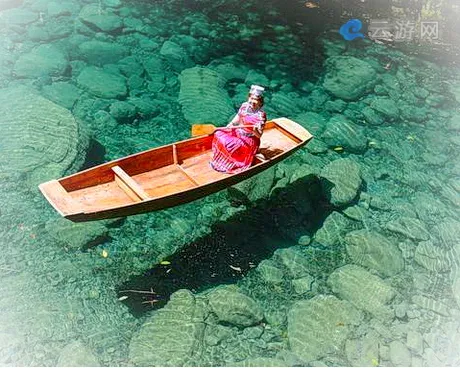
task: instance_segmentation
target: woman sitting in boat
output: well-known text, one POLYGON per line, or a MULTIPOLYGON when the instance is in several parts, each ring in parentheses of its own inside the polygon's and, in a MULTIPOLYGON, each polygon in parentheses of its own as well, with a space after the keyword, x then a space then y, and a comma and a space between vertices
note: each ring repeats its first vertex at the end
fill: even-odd
POLYGON ((221 172, 236 173, 243 171, 250 167, 252 163, 260 145, 260 138, 263 132, 266 120, 266 115, 262 108, 264 102, 263 97, 264 88, 257 85, 252 85, 249 93, 247 102, 242 104, 237 114, 227 126, 230 127, 242 126, 244 127, 225 130, 219 130, 215 131, 212 145, 213 157, 210 163, 213 169, 221 172))

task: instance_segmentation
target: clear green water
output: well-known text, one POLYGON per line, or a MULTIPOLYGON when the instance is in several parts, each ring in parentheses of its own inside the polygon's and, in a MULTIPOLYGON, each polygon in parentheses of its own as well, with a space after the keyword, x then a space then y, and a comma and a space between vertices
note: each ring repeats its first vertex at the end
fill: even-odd
MULTIPOLYGON (((319 13, 307 13, 302 3, 287 8, 275 3, 222 2, 219 7, 193 1, 149 4, 111 1, 56 4, 48 1, 29 1, 1 13, 1 84, 2 112, 0 216, 0 364, 4 366, 48 366, 91 363, 109 366, 146 365, 267 365, 458 365, 460 357, 456 349, 460 340, 459 217, 460 167, 458 163, 460 78, 455 52, 440 54, 423 51, 435 62, 368 41, 345 43, 336 34, 338 20, 319 13), (286 116, 304 124, 317 138, 309 146, 255 181, 255 186, 224 191, 187 205, 119 220, 74 225, 60 219, 38 191, 36 184, 95 164, 189 137, 190 124, 219 115, 220 98, 238 108, 252 82, 267 85, 266 110, 269 117, 286 116), (199 300, 212 300, 206 293, 218 285, 237 285, 241 293, 251 297, 264 313, 264 318, 248 328, 221 321, 206 307, 206 328, 195 336, 196 343, 187 351, 184 341, 146 348, 160 351, 143 360, 134 346, 147 321, 157 321, 172 292, 188 288, 199 300), (51 102, 68 110, 80 123, 81 136, 65 130, 71 140, 67 144, 61 133, 42 134, 47 123, 31 121, 17 109, 21 95, 9 93, 19 85, 26 85, 51 102), (378 84, 350 101, 325 90, 325 77, 338 68, 327 66, 327 59, 339 55, 363 60, 374 69, 378 84), (301 337, 304 348, 298 348, 292 311, 296 303, 308 301, 319 295, 332 295, 351 304, 362 316, 359 323, 337 320, 331 330, 332 309, 322 308, 297 322, 311 335, 301 337), (362 183, 348 203, 335 207, 324 183, 326 166, 339 159, 349 159, 359 166, 362 183), (209 81, 209 91, 227 94, 210 99, 202 83, 192 96, 198 111, 180 99, 181 87, 195 83, 177 76, 197 65, 218 71, 225 82, 217 87, 209 81), (97 81, 81 82, 81 72, 91 65, 124 79, 129 90, 122 96, 96 96, 97 81), (356 264, 369 276, 340 285, 331 281, 340 267, 356 264), (310 348, 344 326, 353 326, 337 340, 337 349, 310 348), (358 242, 363 250, 353 254, 349 232, 364 230, 382 237, 358 242), (330 118, 345 115, 355 129, 349 137, 331 128, 330 118), (395 294, 384 306, 378 305, 380 281, 395 294), (52 45, 59 51, 52 58, 50 50, 36 56, 37 45, 52 45), (180 45, 177 58, 163 45, 168 40, 180 45), (136 106, 135 112, 116 104, 125 100, 136 106), (308 266, 305 272, 293 271, 295 262, 308 266), (367 290, 366 278, 380 280, 367 290), (84 153, 72 149, 80 138, 84 153), (356 284, 364 283, 362 293, 356 292, 356 284), (6 111, 14 111, 18 118, 15 122, 6 111), (151 106, 133 103, 137 97, 151 106), (52 156, 55 166, 42 162, 52 156), (391 311, 383 317, 374 310, 391 311), (63 56, 65 68, 55 61, 63 56)), ((169 321, 159 333, 165 336, 186 326, 179 317, 176 323, 169 321)), ((48 124, 56 127, 52 112, 48 124)))

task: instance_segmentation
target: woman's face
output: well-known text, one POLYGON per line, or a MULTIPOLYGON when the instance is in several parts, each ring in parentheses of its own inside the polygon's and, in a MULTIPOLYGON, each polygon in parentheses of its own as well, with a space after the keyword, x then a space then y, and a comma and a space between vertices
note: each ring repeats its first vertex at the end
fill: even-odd
POLYGON ((254 109, 258 108, 260 104, 260 102, 257 96, 251 95, 250 95, 248 99, 248 102, 250 106, 254 109))

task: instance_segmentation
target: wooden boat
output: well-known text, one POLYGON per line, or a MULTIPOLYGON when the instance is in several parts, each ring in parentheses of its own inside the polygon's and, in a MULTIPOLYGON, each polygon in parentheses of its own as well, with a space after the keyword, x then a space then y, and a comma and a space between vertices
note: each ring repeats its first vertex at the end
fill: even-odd
POLYGON ((212 169, 209 164, 212 154, 211 147, 213 135, 200 136, 144 151, 97 166, 57 180, 52 180, 39 185, 40 190, 53 207, 65 218, 77 222, 120 217, 168 208, 195 200, 226 188, 263 171, 284 159, 307 143, 313 137, 308 131, 298 124, 286 118, 278 118, 267 123, 261 139, 260 151, 266 159, 256 158, 252 166, 243 172, 235 174, 221 173, 212 169))

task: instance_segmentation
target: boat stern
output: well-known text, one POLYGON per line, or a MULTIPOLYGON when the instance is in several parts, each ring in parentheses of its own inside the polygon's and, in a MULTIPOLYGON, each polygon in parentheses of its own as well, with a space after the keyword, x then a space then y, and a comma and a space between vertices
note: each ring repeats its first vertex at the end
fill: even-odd
POLYGON ((67 191, 60 183, 58 180, 52 180, 47 182, 46 182, 39 185, 39 188, 43 195, 54 208, 62 216, 66 218, 71 218, 79 215, 83 212, 81 207, 78 202, 75 201, 67 191))

